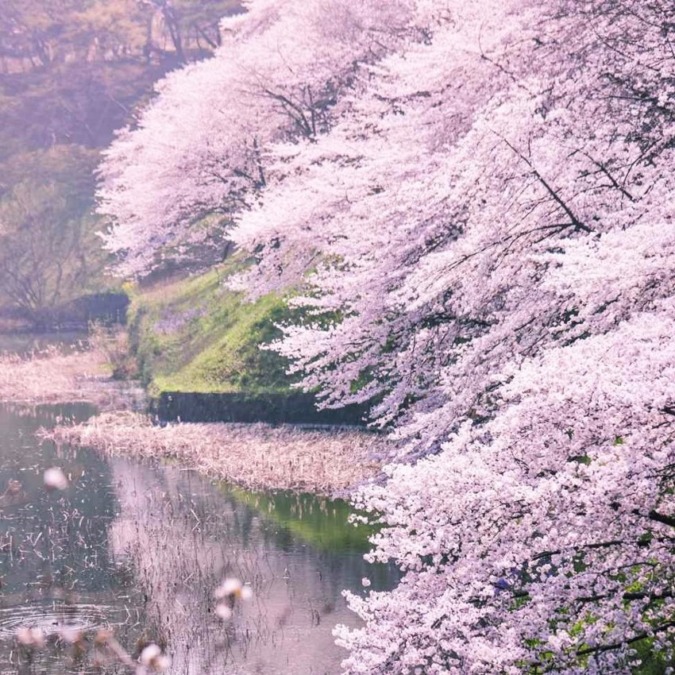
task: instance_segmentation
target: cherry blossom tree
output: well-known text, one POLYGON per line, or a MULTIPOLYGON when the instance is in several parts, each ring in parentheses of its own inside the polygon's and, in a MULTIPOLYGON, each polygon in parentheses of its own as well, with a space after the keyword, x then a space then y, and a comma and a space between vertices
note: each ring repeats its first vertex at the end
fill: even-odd
POLYGON ((311 91, 335 91, 310 134, 279 94, 296 102, 309 81, 292 79, 272 58, 263 86, 255 68, 237 70, 248 112, 232 104, 232 126, 199 125, 200 142, 167 152, 156 139, 190 135, 181 121, 216 107, 202 86, 218 73, 217 62, 176 75, 142 119, 140 128, 122 135, 104 165, 106 207, 118 220, 110 244, 142 261, 144 245, 179 231, 201 209, 219 208, 237 222, 231 238, 258 263, 235 282, 253 295, 275 289, 289 292, 303 322, 284 326, 284 339, 273 347, 291 358, 305 388, 319 391, 325 405, 371 402, 373 420, 402 439, 402 452, 384 484, 364 487, 356 500, 386 527, 374 539, 373 560, 397 562, 406 574, 394 592, 349 596, 352 606, 365 620, 364 628, 336 633, 352 654, 345 662, 346 673, 456 673, 632 672, 645 656, 665 664, 673 660, 675 555, 674 332, 673 131, 675 10, 667 0, 506 1, 421 0, 405 4, 408 14, 375 12, 383 3, 286 3, 280 15, 276 3, 259 3, 238 24, 237 63, 260 63, 269 31, 302 14, 307 40, 293 50, 297 63, 318 61, 311 91), (227 167, 244 167, 241 140, 254 138, 265 180, 259 186, 229 182, 226 190, 203 181, 204 147, 227 167), (335 25, 335 40, 361 25, 342 52, 306 27, 335 25), (156 156, 158 183, 135 185, 152 165, 144 159, 156 156), (353 6, 380 23, 354 21, 353 6), (165 180, 171 171, 185 180, 165 180))
POLYGON ((308 387, 321 387, 330 405, 374 399, 380 422, 395 422, 412 458, 434 451, 436 456, 393 468, 386 486, 363 489, 360 506, 378 511, 386 528, 376 540, 373 560, 396 560, 408 574, 395 592, 350 599, 367 627, 338 635, 354 654, 346 663, 347 672, 630 672, 644 651, 671 653, 673 629, 673 451, 670 437, 673 395, 669 380, 672 310, 671 154, 673 81, 666 15, 648 17, 621 3, 562 3, 547 10, 484 5, 485 15, 438 29, 429 45, 418 45, 379 64, 379 76, 329 135, 309 148, 280 148, 278 162, 293 162, 297 182, 287 181, 242 218, 234 239, 253 253, 262 248, 261 265, 241 282, 263 290, 303 280, 307 291, 293 300, 313 312, 317 321, 289 328, 279 349, 294 360, 308 387))
POLYGON ((423 39, 423 32, 416 26, 413 0, 366 0, 355 3, 344 0, 324 0, 308 3, 253 0, 246 4, 247 13, 222 19, 223 44, 212 59, 171 74, 157 85, 158 96, 141 115, 136 126, 123 130, 108 151, 101 167, 100 210, 113 221, 110 236, 106 237, 109 248, 122 256, 126 272, 142 272, 153 266, 157 249, 207 236, 237 211, 249 208, 269 182, 279 177, 270 175, 267 158, 270 145, 278 141, 311 141, 331 128, 343 93, 353 87, 358 72, 390 51, 401 41, 423 39))

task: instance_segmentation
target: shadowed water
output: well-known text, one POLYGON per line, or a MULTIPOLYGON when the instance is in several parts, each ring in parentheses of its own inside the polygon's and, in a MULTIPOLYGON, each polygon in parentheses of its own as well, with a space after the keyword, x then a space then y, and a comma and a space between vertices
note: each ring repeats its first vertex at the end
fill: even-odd
POLYGON ((92 664, 93 636, 100 627, 113 630, 116 638, 135 658, 141 646, 150 641, 160 644, 172 658, 171 673, 337 674, 344 654, 333 642, 332 629, 336 623, 359 625, 342 598, 342 589, 362 592, 362 579, 367 576, 375 589, 390 588, 398 578, 396 569, 369 565, 363 559, 369 533, 346 523, 350 510, 345 503, 308 496, 256 494, 213 483, 179 467, 146 465, 120 458, 108 459, 85 449, 58 448, 34 439, 36 429, 66 419, 81 420, 94 412, 90 407, 72 406, 42 407, 27 413, 0 406, 0 673, 99 673, 130 672, 122 666, 92 664), (225 577, 236 577, 253 589, 253 599, 234 603, 232 620, 224 622, 215 615, 214 590, 225 577), (17 648, 15 633, 20 626, 40 627, 49 639, 40 651, 17 648), (71 480, 64 492, 44 490, 42 473, 51 466, 62 467, 71 480), (64 625, 84 632, 87 649, 82 653, 56 637, 64 625))

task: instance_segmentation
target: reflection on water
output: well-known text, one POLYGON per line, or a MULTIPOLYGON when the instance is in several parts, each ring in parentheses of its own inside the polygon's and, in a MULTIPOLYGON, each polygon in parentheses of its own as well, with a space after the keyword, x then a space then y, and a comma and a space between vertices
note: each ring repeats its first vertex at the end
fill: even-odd
POLYGON ((90 631, 104 627, 113 629, 124 640, 134 640, 142 625, 141 606, 128 562, 113 559, 109 554, 109 530, 119 511, 109 466, 100 457, 88 452, 61 452, 49 443, 40 444, 33 436, 38 427, 51 425, 61 419, 83 419, 94 410, 85 405, 39 407, 30 413, 0 406, 0 662, 20 666, 19 672, 61 673, 66 672, 95 672, 73 662, 71 671, 55 643, 57 632, 64 626, 90 631), (16 650, 13 637, 19 624, 42 629, 49 638, 47 648, 30 670, 29 656, 16 650), (48 492, 43 488, 44 469, 55 465, 62 467, 70 479, 70 487, 65 492, 48 492))
MULTIPOLYGON (((307 496, 253 494, 208 482, 192 472, 169 466, 152 467, 123 459, 107 459, 86 450, 61 449, 35 441, 33 431, 62 417, 82 419, 93 412, 84 405, 41 408, 26 416, 0 407, 0 661, 16 664, 19 657, 13 637, 18 625, 38 626, 53 636, 62 624, 89 630, 110 626, 120 642, 134 654, 148 640, 162 645, 173 660, 172 673, 338 674, 342 651, 333 644, 332 627, 337 623, 356 624, 341 595, 342 589, 358 590, 367 576, 375 589, 389 587, 398 579, 396 570, 366 564, 362 556, 367 547, 367 533, 347 524, 348 505, 307 496), (224 622, 215 615, 214 588, 226 577, 236 577, 253 588, 253 600, 236 603, 232 620, 224 622), (60 465, 71 479, 71 486, 62 493, 46 492, 41 482, 45 468, 60 465)), ((63 654, 55 637, 30 665, 24 653, 20 672, 61 673, 125 672, 121 670, 95 668, 63 654)))

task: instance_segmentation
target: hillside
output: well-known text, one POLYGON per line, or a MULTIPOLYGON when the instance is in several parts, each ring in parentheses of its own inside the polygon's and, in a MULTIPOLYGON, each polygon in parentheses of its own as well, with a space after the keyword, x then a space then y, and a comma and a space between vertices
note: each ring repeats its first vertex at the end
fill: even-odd
POLYGON ((150 287, 134 290, 129 319, 131 346, 137 358, 142 380, 154 396, 166 391, 200 393, 279 393, 288 391, 290 383, 285 373, 285 360, 273 352, 259 349, 260 345, 268 343, 279 336, 274 324, 286 318, 288 311, 278 296, 270 294, 253 303, 247 303, 240 294, 228 290, 222 282, 242 265, 236 260, 231 260, 204 273, 176 280, 159 282, 150 287))

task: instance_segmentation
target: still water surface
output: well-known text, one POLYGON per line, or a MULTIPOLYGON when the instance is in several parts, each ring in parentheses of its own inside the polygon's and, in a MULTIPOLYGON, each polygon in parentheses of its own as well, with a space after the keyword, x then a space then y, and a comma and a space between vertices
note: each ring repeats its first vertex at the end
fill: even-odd
POLYGON ((86 405, 41 407, 28 413, 0 405, 0 673, 101 673, 128 672, 112 664, 94 668, 90 654, 80 656, 54 637, 62 625, 80 628, 92 636, 99 627, 113 628, 116 637, 131 653, 147 640, 163 645, 172 659, 171 674, 337 674, 344 652, 333 643, 332 629, 335 624, 359 625, 340 594, 344 588, 363 593, 362 578, 369 578, 374 589, 390 588, 398 579, 396 569, 366 564, 367 532, 346 523, 350 508, 342 502, 306 496, 255 494, 211 482, 190 471, 167 465, 152 466, 121 458, 107 458, 86 449, 59 448, 36 440, 34 432, 61 419, 83 420, 95 411, 86 405), (253 600, 235 605, 233 620, 225 623, 215 616, 213 591, 224 577, 235 577, 252 586, 253 600), (15 633, 20 625, 41 627, 51 637, 45 649, 32 655, 16 648, 15 633), (72 480, 65 492, 46 492, 42 473, 51 466, 61 466, 72 480))
POLYGON ((10 352, 24 355, 42 351, 49 347, 57 347, 66 352, 79 348, 88 341, 88 335, 80 331, 60 331, 62 332, 30 333, 0 333, 0 352, 10 352))

